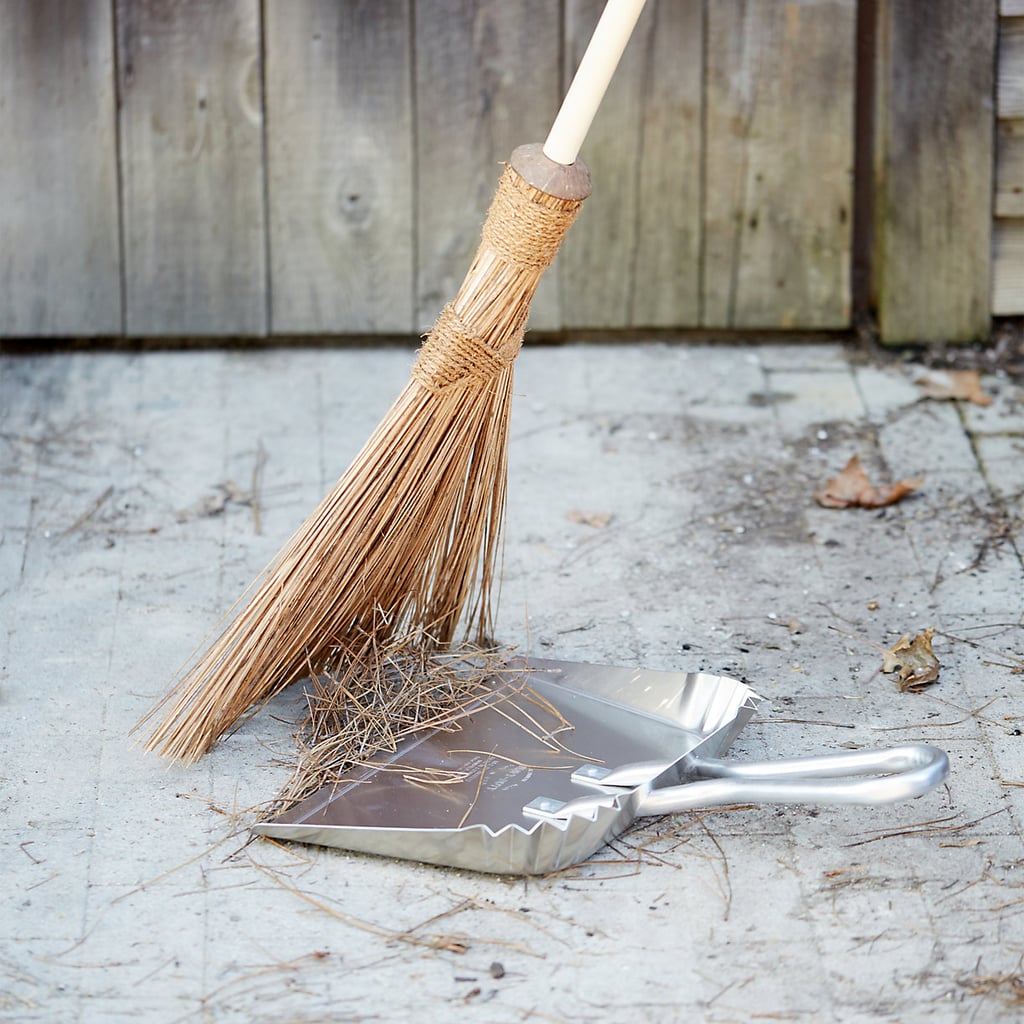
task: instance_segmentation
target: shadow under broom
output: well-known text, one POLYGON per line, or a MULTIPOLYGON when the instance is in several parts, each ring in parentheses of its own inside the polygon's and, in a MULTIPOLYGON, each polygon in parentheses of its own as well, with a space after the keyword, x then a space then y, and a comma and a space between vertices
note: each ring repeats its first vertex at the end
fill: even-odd
POLYGON ((410 381, 344 475, 249 590, 253 594, 234 619, 143 721, 165 714, 144 747, 183 762, 195 762, 255 704, 265 702, 293 682, 319 669, 332 653, 355 638, 419 636, 428 646, 448 646, 462 621, 468 635, 484 641, 491 625, 490 592, 496 576, 506 491, 507 445, 514 359, 521 346, 529 306, 538 285, 590 189, 590 174, 576 156, 645 0, 609 0, 545 144, 516 148, 504 170, 482 232, 481 245, 459 290, 421 346, 410 381))

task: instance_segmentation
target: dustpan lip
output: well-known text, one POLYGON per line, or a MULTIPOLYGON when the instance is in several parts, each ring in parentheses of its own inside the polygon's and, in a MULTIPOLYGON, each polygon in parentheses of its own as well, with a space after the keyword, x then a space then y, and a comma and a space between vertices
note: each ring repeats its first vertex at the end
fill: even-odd
POLYGON ((496 830, 482 822, 453 828, 306 824, 276 825, 273 821, 260 823, 251 830, 260 836, 329 847, 343 853, 376 856, 492 875, 544 875, 579 863, 629 827, 635 816, 627 805, 639 796, 635 789, 613 796, 590 813, 575 813, 565 818, 539 819, 527 827, 513 821, 496 830), (412 857, 407 850, 415 845, 416 853, 412 857))
POLYGON ((541 827, 547 825, 566 826, 568 819, 535 820, 528 828, 517 822, 510 822, 496 830, 485 823, 478 823, 445 827, 419 826, 347 825, 327 824, 319 825, 308 822, 278 823, 273 820, 259 823, 250 828, 254 834, 274 838, 294 838, 294 834, 300 832, 324 832, 337 835, 348 832, 365 835, 437 836, 463 835, 478 832, 484 833, 490 838, 499 838, 511 831, 519 832, 525 837, 529 837, 541 827))

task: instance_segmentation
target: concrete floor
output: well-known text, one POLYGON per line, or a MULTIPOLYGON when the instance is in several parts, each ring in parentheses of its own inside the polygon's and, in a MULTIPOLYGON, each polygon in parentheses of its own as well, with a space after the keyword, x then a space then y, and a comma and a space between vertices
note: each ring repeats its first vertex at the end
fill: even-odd
POLYGON ((1024 503, 1024 388, 1007 378, 987 377, 991 407, 919 400, 911 367, 859 358, 839 345, 685 346, 638 344, 526 349, 519 362, 499 639, 548 657, 664 668, 703 668, 744 678, 766 699, 730 753, 756 759, 921 741, 943 746, 953 763, 949 783, 916 801, 884 807, 761 807, 648 820, 585 865, 542 879, 490 877, 308 847, 244 842, 252 811, 282 784, 296 694, 285 694, 193 768, 169 767, 129 746, 132 726, 246 585, 337 478, 408 378, 409 350, 286 350, 5 355, 0 362, 0 817, 4 882, 0 920, 0 1019, 57 1022, 474 1020, 479 1021, 1016 1021, 1024 1004, 1024 620, 1020 526, 1024 503), (811 495, 856 452, 879 479, 926 475, 920 493, 884 511, 820 509, 811 495), (924 694, 900 694, 877 649, 933 625, 940 680, 924 694), (254 469, 266 461, 253 503, 254 469))

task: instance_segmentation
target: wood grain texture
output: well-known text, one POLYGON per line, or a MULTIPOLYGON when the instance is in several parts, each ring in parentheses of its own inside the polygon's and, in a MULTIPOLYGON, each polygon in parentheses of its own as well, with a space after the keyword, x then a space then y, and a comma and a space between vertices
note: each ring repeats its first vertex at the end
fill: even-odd
POLYGON ((121 330, 120 260, 117 197, 117 156, 111 16, 107 0, 5 0, 0 10, 0 336, 31 336, 119 334, 121 330))
POLYGON ((118 71, 121 100, 121 139, 126 295, 126 329, 129 334, 166 335, 265 334, 267 327, 266 311, 259 0, 117 0, 118 71))
POLYGON ((1024 119, 1000 120, 997 125, 997 145, 994 211, 997 217, 1024 217, 1024 119))
POLYGON ((1006 17, 1000 19, 999 24, 997 102, 998 115, 1002 118, 1024 118, 1024 16, 1010 18, 1006 17))
POLYGON ((856 6, 852 0, 814 0, 781 4, 772 0, 727 0, 708 5, 708 23, 705 157, 706 167, 704 298, 703 321, 706 326, 733 328, 821 328, 846 326, 850 316, 855 24, 856 6))
MULTIPOLYGON (((469 266, 480 239, 480 230, 500 176, 502 162, 521 144, 544 141, 559 104, 559 5, 546 0, 522 0, 512 4, 498 0, 446 0, 443 7, 421 0, 416 6, 416 73, 417 249, 416 314, 418 330, 429 329, 443 305, 454 296, 469 266)), ((534 301, 529 326, 555 329, 562 324, 554 271, 547 274, 534 301)))
POLYGON ((992 314, 997 315, 1024 315, 1024 218, 998 219, 994 222, 993 240, 992 291, 992 314))
POLYGON ((876 93, 874 280, 881 336, 888 342, 966 341, 987 336, 990 325, 992 172, 994 159, 993 64, 997 20, 994 0, 879 0, 876 93))
MULTIPOLYGON (((594 177, 594 191, 567 240, 559 265, 565 325, 570 328, 696 325, 699 321, 701 222, 701 144, 703 5, 699 0, 648 0, 581 152, 594 177)), ((570 82, 604 6, 601 0, 569 0, 566 10, 565 88, 570 82)))
MULTIPOLYGON (((604 0, 22 0, 2 0, 0 21, 0 336, 399 333, 428 329, 469 266, 503 162, 520 143, 544 139, 604 0)), ((650 0, 581 153, 594 172, 594 191, 535 299, 529 326, 545 330, 636 327, 839 328, 849 325, 856 0, 650 0)), ((894 342, 984 338, 992 310, 1018 305, 1015 219, 1024 219, 1024 0, 872 0, 876 11, 874 204, 871 295, 885 339, 894 342)))
POLYGON ((413 179, 410 6, 406 0, 265 0, 267 139, 272 331, 292 333, 412 332, 413 328, 413 179))

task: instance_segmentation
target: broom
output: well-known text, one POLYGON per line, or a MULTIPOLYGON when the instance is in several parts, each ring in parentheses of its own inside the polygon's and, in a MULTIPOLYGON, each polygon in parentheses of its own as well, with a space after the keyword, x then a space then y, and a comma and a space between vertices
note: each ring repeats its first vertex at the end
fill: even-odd
POLYGON ((405 389, 337 484, 252 586, 250 601, 142 722, 168 709, 144 746, 172 759, 194 763, 250 708, 322 666, 330 650, 376 637, 382 641, 419 631, 431 645, 449 645, 461 620, 483 642, 491 623, 489 594, 496 575, 506 490, 507 444, 514 359, 521 346, 529 306, 539 282, 590 189, 590 173, 576 157, 645 0, 609 0, 545 144, 516 148, 506 166, 482 231, 481 244, 460 289, 423 342, 405 389))

